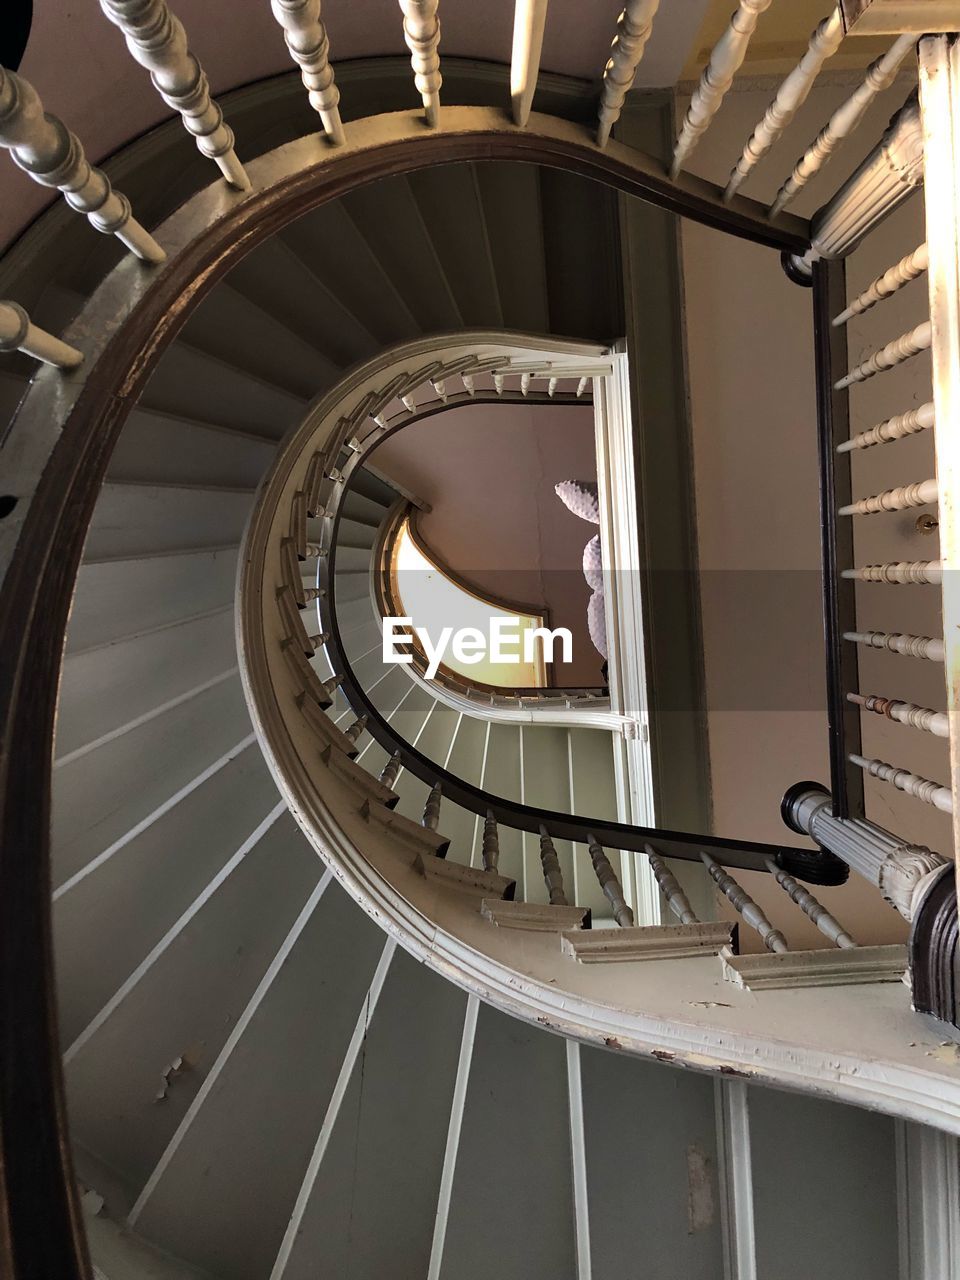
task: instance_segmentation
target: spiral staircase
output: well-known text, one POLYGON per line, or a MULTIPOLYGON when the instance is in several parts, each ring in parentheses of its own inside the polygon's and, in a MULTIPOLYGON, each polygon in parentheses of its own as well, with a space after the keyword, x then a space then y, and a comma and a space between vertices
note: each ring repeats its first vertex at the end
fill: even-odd
MULTIPOLYGON (((706 180, 672 176, 621 143, 584 144, 580 119, 596 95, 543 78, 551 114, 533 118, 515 89, 512 127, 486 104, 452 109, 432 134, 394 86, 399 66, 386 59, 344 141, 328 83, 309 83, 333 146, 321 153, 293 103, 299 80, 239 92, 234 122, 262 117, 248 195, 198 182, 170 126, 132 147, 119 168, 170 264, 149 269, 42 218, 11 250, 4 267, 33 323, 0 371, 6 462, 0 533, 4 564, 4 922, 4 989, 3 1186, 0 1251, 12 1275, 187 1280, 294 1280, 298 1277, 606 1277, 636 1273, 671 1280, 934 1280, 958 1265, 960 1067, 908 1005, 901 934, 848 954, 869 976, 810 982, 800 960, 786 991, 764 993, 708 888, 709 875, 774 953, 785 915, 759 912, 728 871, 772 872, 794 904, 835 942, 839 925, 798 882, 837 887, 887 833, 801 789, 785 809, 797 835, 814 834, 817 850, 640 826, 617 785, 615 700, 548 708, 442 690, 406 668, 384 669, 377 653, 383 537, 407 496, 375 468, 375 443, 422 415, 531 397, 610 401, 613 375, 583 368, 610 357, 627 392, 625 206, 613 187, 784 252, 802 276, 812 228, 791 214, 766 222, 742 196, 726 206, 706 180), (637 891, 637 858, 655 869, 659 895, 648 918, 637 891), (79 373, 35 368, 31 349, 63 367, 70 359, 42 330, 85 355, 79 373), (48 868, 45 833, 46 776, 55 700, 48 868), (55 1012, 43 963, 49 941, 55 954, 55 1012)), ((602 92, 601 134, 616 120, 643 46, 624 17, 602 92)), ((406 30, 428 119, 435 127, 428 5, 408 4, 406 30)), ((450 63, 466 103, 504 93, 505 74, 472 75, 450 63)), ((917 876, 899 893, 880 879, 884 894, 920 919, 917 876)), ((222 146, 214 158, 239 188, 236 156, 222 146)), ((291 43, 306 74, 327 58, 291 43)), ((945 881, 940 858, 920 868, 930 881, 945 881)))

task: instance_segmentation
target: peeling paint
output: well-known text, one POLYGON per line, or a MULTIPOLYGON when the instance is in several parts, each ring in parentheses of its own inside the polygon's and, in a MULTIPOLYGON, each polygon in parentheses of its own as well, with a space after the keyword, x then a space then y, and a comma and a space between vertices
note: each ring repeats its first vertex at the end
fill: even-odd
POLYGON ((716 1218, 716 1201, 714 1193, 714 1180, 713 1163, 701 1146, 695 1144, 687 1147, 687 1167, 688 1189, 687 1207, 688 1219, 688 1235, 711 1228, 716 1218))

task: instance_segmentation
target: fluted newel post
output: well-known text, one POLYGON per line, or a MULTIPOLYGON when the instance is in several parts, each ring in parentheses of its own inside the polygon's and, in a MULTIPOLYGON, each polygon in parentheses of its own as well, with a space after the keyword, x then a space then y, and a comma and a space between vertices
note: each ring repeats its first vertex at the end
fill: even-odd
POLYGON ((701 857, 711 877, 739 914, 760 936, 766 948, 773 952, 786 952, 788 948, 784 934, 774 927, 757 903, 749 896, 745 889, 708 854, 701 851, 701 857))
POLYGON ((546 18, 548 0, 515 0, 510 82, 512 113, 515 124, 524 128, 529 118, 538 76, 546 18))
POLYGON ((878 94, 892 85, 901 64, 916 43, 916 36, 907 34, 898 38, 886 53, 874 61, 868 69, 863 83, 833 114, 827 124, 794 167, 790 176, 780 189, 770 209, 770 216, 775 217, 826 164, 833 153, 858 127, 871 104, 878 94))
POLYGON ((421 820, 421 825, 428 830, 436 831, 439 824, 442 793, 440 781, 433 785, 428 794, 424 807, 421 820))
POLYGON ((745 57, 749 43, 761 14, 769 7, 772 0, 741 0, 727 29, 712 51, 710 58, 692 98, 676 143, 671 168, 671 176, 675 179, 689 156, 719 109, 720 105, 745 57))
POLYGON ((100 0, 101 7, 108 19, 121 29, 133 58, 150 72, 152 82, 166 104, 180 113, 186 130, 193 136, 201 153, 216 162, 226 180, 237 189, 246 190, 250 187, 249 179, 235 153, 233 131, 224 123, 221 108, 210 97, 207 79, 195 56, 189 50, 183 26, 177 17, 170 12, 165 0, 100 0))
POLYGON ((798 64, 782 83, 775 97, 745 147, 731 174, 723 195, 724 201, 729 201, 755 166, 780 137, 806 99, 824 62, 838 50, 844 35, 844 27, 840 11, 838 7, 821 21, 812 33, 807 50, 798 64))
POLYGON ((434 127, 439 123, 440 98, 439 93, 442 83, 439 54, 440 26, 437 14, 438 0, 398 0, 404 16, 403 26, 405 41, 411 53, 411 64, 415 74, 416 87, 422 98, 427 124, 434 127))
POLYGON ((46 113, 34 88, 19 75, 0 67, 0 145, 10 150, 15 163, 41 185, 60 189, 72 208, 85 215, 98 231, 115 235, 140 258, 151 263, 164 262, 165 251, 132 216, 128 199, 113 189, 106 175, 88 162, 78 138, 55 116, 46 113))
POLYGON ((813 922, 819 930, 841 949, 851 949, 858 945, 855 940, 811 893, 793 877, 778 867, 772 859, 766 858, 767 869, 792 900, 813 922))
POLYGON ((846 862, 855 871, 880 889, 882 896, 908 921, 912 921, 926 892, 952 863, 926 847, 905 842, 865 819, 837 818, 832 814, 832 800, 826 789, 814 783, 799 783, 785 794, 781 808, 784 820, 793 831, 810 836, 818 844, 846 862))
POLYGON ((311 105, 320 117, 325 132, 331 143, 342 144, 345 136, 339 110, 340 95, 329 59, 329 42, 326 30, 321 20, 321 0, 271 0, 271 8, 277 21, 283 29, 285 43, 292 59, 300 66, 302 79, 311 105))
POLYGON ((671 911, 684 925, 700 923, 689 901, 676 878, 668 868, 663 860, 649 844, 645 850, 650 866, 661 892, 664 896, 671 911))
POLYGON ((344 736, 352 743, 356 744, 361 736, 366 726, 368 717, 363 715, 353 721, 353 722, 345 732, 344 736))
POLYGON ((379 781, 390 790, 397 782, 401 769, 401 757, 399 752, 395 752, 390 758, 379 775, 379 781))
POLYGON ((593 834, 588 834, 588 848, 594 870, 601 888, 611 905, 616 923, 622 927, 632 927, 634 923, 633 912, 627 904, 619 881, 603 849, 593 834))
POLYGON ((633 84, 639 64, 652 29, 653 22, 660 0, 628 0, 619 18, 609 58, 603 73, 597 142, 600 147, 606 146, 613 126, 620 117, 625 99, 633 84))
POLYGON ((20 351, 46 363, 62 369, 76 368, 85 358, 80 351, 36 326, 30 320, 26 311, 16 302, 0 302, 0 352, 20 351))
POLYGON ((483 869, 488 872, 497 872, 499 857, 499 838, 497 822, 493 811, 488 809, 485 816, 482 843, 482 853, 483 869))
POLYGON ((565 906, 569 905, 564 889, 561 869, 558 856, 550 836, 545 827, 541 825, 539 830, 540 856, 545 882, 549 895, 550 905, 565 906))
POLYGON ((872 229, 923 184, 923 136, 917 99, 913 98, 892 119, 880 142, 834 196, 813 218, 811 249, 802 255, 793 255, 790 260, 792 271, 810 278, 812 262, 819 258, 834 259, 847 256, 872 229))

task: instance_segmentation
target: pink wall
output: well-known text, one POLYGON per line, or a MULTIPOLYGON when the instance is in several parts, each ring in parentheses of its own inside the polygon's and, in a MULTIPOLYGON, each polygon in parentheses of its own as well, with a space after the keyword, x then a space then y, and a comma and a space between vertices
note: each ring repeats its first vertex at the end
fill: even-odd
POLYGON ((420 528, 431 549, 478 589, 551 611, 552 625, 569 627, 573 635, 573 663, 554 665, 554 684, 601 684, 600 658, 588 639, 585 620, 589 591, 581 572, 582 549, 597 528, 571 514, 555 495, 554 484, 565 479, 596 479, 593 412, 589 406, 478 404, 449 410, 411 425, 384 442, 372 459, 374 465, 431 504, 433 510, 421 517, 420 528))

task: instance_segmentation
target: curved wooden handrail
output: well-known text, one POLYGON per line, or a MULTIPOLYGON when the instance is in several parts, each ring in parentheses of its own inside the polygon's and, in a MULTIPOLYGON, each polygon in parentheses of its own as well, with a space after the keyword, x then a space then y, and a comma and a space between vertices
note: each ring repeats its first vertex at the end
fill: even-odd
POLYGON ((199 302, 246 255, 301 214, 375 180, 444 162, 505 159, 560 168, 606 183, 683 216, 780 250, 803 252, 809 240, 809 224, 789 214, 771 224, 760 204, 739 198, 726 208, 716 185, 687 175, 672 183, 658 162, 615 142, 600 152, 582 126, 537 115, 522 132, 492 108, 446 108, 443 130, 423 131, 418 111, 394 113, 350 125, 346 145, 329 152, 309 136, 249 164, 250 193, 205 189, 179 209, 156 232, 171 256, 165 266, 148 275, 124 261, 108 276, 76 321, 87 359, 82 372, 60 384, 41 374, 25 398, 8 440, 28 441, 23 481, 5 542, 10 558, 0 600, 0 1042, 5 1046, 0 1096, 0 1263, 8 1280, 55 1275, 61 1280, 90 1275, 70 1157, 58 1047, 49 910, 49 840, 51 763, 58 680, 68 613, 84 540, 106 467, 124 422, 157 362, 199 302))

